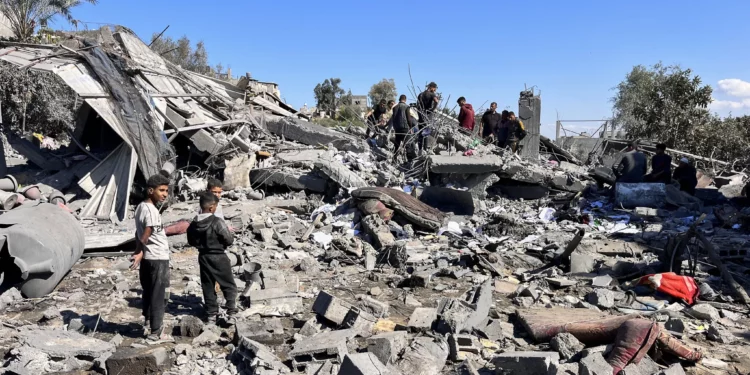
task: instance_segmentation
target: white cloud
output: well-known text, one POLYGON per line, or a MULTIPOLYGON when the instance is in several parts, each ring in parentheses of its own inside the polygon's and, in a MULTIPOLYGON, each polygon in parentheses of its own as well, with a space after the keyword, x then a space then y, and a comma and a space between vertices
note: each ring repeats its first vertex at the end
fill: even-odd
POLYGON ((724 100, 715 100, 710 104, 710 108, 715 111, 737 110, 750 107, 750 102, 747 100, 740 101, 724 100))
POLYGON ((725 79, 718 81, 718 86, 720 90, 731 96, 740 97, 750 97, 750 82, 742 81, 744 80, 733 78, 725 79))

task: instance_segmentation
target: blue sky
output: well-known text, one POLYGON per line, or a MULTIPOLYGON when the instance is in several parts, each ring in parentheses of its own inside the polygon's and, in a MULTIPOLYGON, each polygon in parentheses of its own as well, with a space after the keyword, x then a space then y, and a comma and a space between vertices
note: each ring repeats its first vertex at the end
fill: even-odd
MULTIPOLYGON (((366 94, 372 84, 383 78, 395 78, 399 92, 409 95, 409 65, 416 87, 433 80, 444 96, 451 95, 451 106, 460 95, 476 107, 488 107, 491 100, 517 111, 518 95, 525 85, 542 90, 542 134, 553 135, 556 117, 563 119, 603 119, 611 116, 611 89, 637 64, 651 65, 660 61, 693 69, 705 82, 714 86, 714 110, 721 115, 750 113, 750 49, 748 43, 750 1, 703 2, 666 0, 654 1, 555 1, 517 2, 495 1, 378 1, 226 1, 206 2, 180 1, 102 0, 95 6, 87 4, 75 9, 74 15, 92 28, 100 27, 97 23, 120 24, 129 27, 145 40, 169 24, 167 35, 177 38, 185 34, 193 41, 204 40, 211 64, 231 66, 234 75, 250 72, 257 79, 278 82, 283 98, 292 106, 314 105, 313 86, 329 77, 341 77, 343 87, 357 94, 366 94)), ((597 128, 599 124, 567 124, 578 131, 597 128)), ((70 27, 58 21, 56 27, 70 27)))

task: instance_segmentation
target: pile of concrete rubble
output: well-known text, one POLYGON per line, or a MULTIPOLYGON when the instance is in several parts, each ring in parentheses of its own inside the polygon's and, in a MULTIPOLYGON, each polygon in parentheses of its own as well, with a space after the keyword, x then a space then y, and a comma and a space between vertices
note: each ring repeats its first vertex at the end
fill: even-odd
POLYGON ((476 141, 448 123, 434 124, 435 148, 403 163, 394 163, 391 142, 366 142, 360 128, 332 129, 316 125, 275 100, 273 92, 253 92, 259 85, 233 86, 168 65, 125 29, 111 35, 104 30, 99 41, 70 40, 64 47, 17 45, 0 50, 0 59, 55 73, 71 85, 89 106, 82 108, 80 127, 108 125, 117 142, 73 132, 74 141, 53 152, 19 136, 9 135, 9 147, 24 157, 7 158, 10 176, 1 180, 0 251, 0 349, 5 354, 1 374, 87 373, 128 374, 427 374, 747 374, 750 370, 747 284, 748 212, 741 199, 727 199, 715 188, 701 200, 662 184, 612 184, 595 165, 586 166, 542 136, 539 157, 522 157, 476 141), (188 245, 183 229, 171 231, 171 282, 166 320, 173 329, 175 342, 151 345, 142 338, 139 274, 129 269, 135 233, 130 195, 139 195, 143 177, 153 172, 173 178, 172 200, 163 208, 163 223, 178 223, 196 216, 196 194, 205 189, 207 175, 224 178, 223 212, 237 239, 228 252, 240 291, 240 314, 205 325, 196 250, 188 245), (105 73, 125 79, 121 92, 112 88, 105 73))

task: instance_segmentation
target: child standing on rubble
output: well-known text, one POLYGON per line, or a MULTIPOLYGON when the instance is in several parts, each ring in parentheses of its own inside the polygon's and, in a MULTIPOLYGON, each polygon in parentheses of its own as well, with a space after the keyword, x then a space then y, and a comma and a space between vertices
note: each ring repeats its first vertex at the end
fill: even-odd
POLYGON ((237 295, 237 289, 231 269, 231 264, 225 250, 233 244, 233 237, 224 220, 214 215, 220 200, 217 196, 209 191, 200 195, 201 214, 197 215, 188 228, 187 233, 188 243, 198 249, 199 253, 198 259, 200 268, 200 276, 207 318, 207 322, 215 324, 219 310, 215 286, 217 282, 226 300, 227 315, 231 316, 237 313, 236 303, 237 295))
POLYGON ((145 320, 144 329, 148 341, 172 341, 171 337, 163 324, 166 305, 166 291, 169 286, 170 268, 170 252, 167 238, 157 204, 161 205, 168 198, 169 179, 161 174, 157 174, 150 177, 147 182, 148 187, 146 199, 135 210, 136 232, 136 250, 132 257, 133 263, 130 269, 136 269, 140 265, 139 275, 143 291, 142 298, 142 309, 145 320))
MULTIPOLYGON (((223 183, 219 180, 215 178, 209 178, 207 181, 207 187, 206 191, 212 193, 218 198, 219 202, 217 205, 214 215, 219 218, 224 219, 223 213, 220 201, 223 190, 223 183)), ((197 214, 202 214, 202 209, 199 205, 198 209, 197 214)))

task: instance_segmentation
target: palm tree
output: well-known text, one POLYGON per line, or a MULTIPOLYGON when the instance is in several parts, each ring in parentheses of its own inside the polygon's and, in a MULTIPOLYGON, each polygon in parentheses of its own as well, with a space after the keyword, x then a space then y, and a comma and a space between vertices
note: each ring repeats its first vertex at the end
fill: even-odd
POLYGON ((71 9, 85 2, 96 4, 98 0, 0 0, 0 13, 3 13, 9 21, 11 29, 18 40, 23 41, 28 41, 34 33, 34 29, 39 25, 45 24, 56 15, 60 15, 73 25, 77 26, 78 21, 72 17, 71 9))

